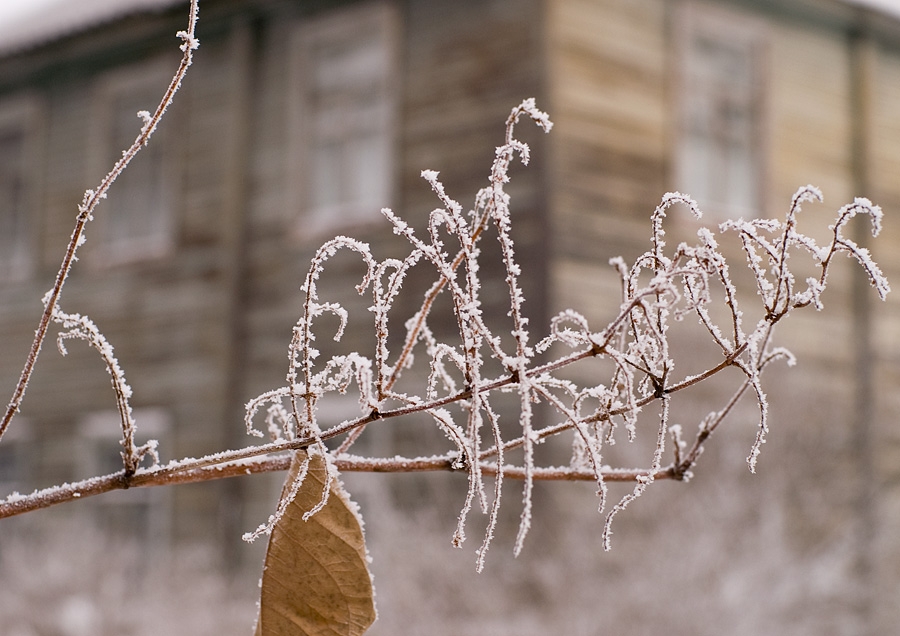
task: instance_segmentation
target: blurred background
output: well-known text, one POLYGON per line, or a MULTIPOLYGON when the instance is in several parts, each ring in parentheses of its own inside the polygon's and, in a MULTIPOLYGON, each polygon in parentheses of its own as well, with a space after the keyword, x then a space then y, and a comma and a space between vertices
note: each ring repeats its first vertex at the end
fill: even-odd
MULTIPOLYGON (((534 341, 547 331, 550 316, 568 306, 587 315, 599 331, 618 309, 619 289, 609 258, 633 258, 649 248, 650 215, 666 191, 690 192, 712 226, 730 218, 783 217, 795 190, 811 182, 824 190, 825 203, 805 206, 800 228, 824 242, 838 207, 866 195, 885 210, 884 232, 870 248, 895 286, 900 278, 900 9, 891 4, 825 0, 202 0, 195 62, 158 131, 101 204, 60 302, 63 310, 90 315, 110 341, 132 387, 139 442, 158 438, 163 461, 244 446, 243 406, 250 398, 284 383, 289 337, 303 305, 299 288, 316 247, 338 233, 367 240, 380 259, 401 247, 378 211, 388 205, 418 228, 438 204, 419 171, 438 170, 448 193, 467 207, 484 185, 510 108, 532 96, 557 125, 548 136, 523 121, 517 135, 532 147, 532 164, 511 170, 514 229, 534 341)), ((689 484, 658 482, 615 521, 612 552, 603 552, 593 484, 538 483, 534 525, 520 557, 512 558, 522 484, 506 483, 503 518, 483 574, 474 573, 483 520, 476 514, 463 551, 449 545, 466 487, 458 474, 347 475, 344 483, 363 508, 381 616, 370 633, 442 635, 621 634, 890 634, 900 625, 900 328, 895 295, 881 304, 855 265, 842 259, 833 270, 823 312, 799 311, 776 334, 799 357, 796 368, 775 365, 764 377, 772 429, 755 476, 745 466, 758 418, 753 400, 741 405, 710 442, 689 484)), ((188 21, 185 0, 43 0, 0 17, 0 388, 12 394, 86 187, 94 187, 141 129, 137 111, 154 109, 181 57, 175 35, 188 21)), ((117 492, 0 521, 0 631, 8 635, 250 634, 264 546, 242 544, 239 536, 268 518, 284 476, 263 475, 212 483, 117 492)), ((120 469, 116 403, 103 364, 83 343, 71 343, 64 359, 48 339, 20 414, 0 442, 0 497, 120 469)), ((340 257, 322 279, 324 295, 358 310, 342 348, 371 351, 371 316, 353 290, 363 270, 354 259, 340 257)), ((429 424, 414 421, 367 431, 357 448, 378 455, 424 455, 447 450, 429 424)), ((692 393, 672 415, 689 435, 707 412, 722 407, 738 377, 724 377, 692 393)), ((611 465, 648 465, 657 424, 650 412, 634 448, 622 442, 606 455, 611 465)), ((486 308, 501 321, 507 312, 502 268, 484 270, 486 308)), ((398 306, 398 327, 431 282, 425 270, 414 273, 398 306)), ((695 235, 699 224, 682 209, 666 220, 670 246, 695 235)), ((702 359, 702 344, 688 331, 676 334, 677 360, 702 359)), ((736 279, 752 303, 739 245, 722 240, 736 279)), ((320 411, 323 427, 349 416, 355 403, 320 411)), ((568 450, 549 445, 544 460, 564 464, 568 450)), ((855 241, 869 243, 867 220, 852 229, 855 241)))

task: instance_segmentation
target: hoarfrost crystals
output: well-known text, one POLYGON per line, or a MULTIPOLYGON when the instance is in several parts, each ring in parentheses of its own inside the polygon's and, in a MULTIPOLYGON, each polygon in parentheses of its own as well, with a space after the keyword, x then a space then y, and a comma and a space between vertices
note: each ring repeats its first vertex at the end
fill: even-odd
MULTIPOLYGON (((538 479, 594 479, 600 514, 606 513, 602 542, 609 548, 613 519, 659 479, 689 480, 708 439, 748 391, 756 398, 759 419, 747 462, 754 472, 771 423, 761 373, 774 360, 794 361, 789 352, 772 344, 773 327, 792 311, 810 305, 822 309, 828 272, 838 252, 847 254, 863 268, 882 299, 891 289, 868 250, 842 234, 851 217, 868 214, 874 235, 881 229, 882 210, 864 198, 840 208, 826 246, 799 231, 798 216, 803 203, 821 200, 821 193, 810 185, 796 191, 785 219, 731 220, 720 225, 720 234, 736 236, 756 285, 758 306, 746 314, 740 307, 728 264, 719 249, 721 237, 702 227, 694 243, 667 247, 664 222, 672 206, 683 206, 698 219, 702 214, 696 202, 679 192, 666 193, 650 217, 650 248, 629 266, 621 257, 609 261, 621 290, 609 322, 598 331, 582 313, 567 308, 550 319, 549 333, 533 344, 521 278, 524 272, 513 241, 511 200, 506 188, 515 156, 527 165, 531 149, 515 137, 515 127, 524 116, 548 133, 553 126, 548 116, 528 98, 510 112, 502 145, 496 149, 487 182, 467 211, 447 190, 434 169, 421 172, 439 204, 415 227, 388 208, 381 213, 410 250, 401 258, 375 259, 368 244, 341 235, 317 249, 302 285, 302 311, 289 336, 285 383, 247 402, 245 420, 248 434, 272 440, 267 444, 222 455, 245 460, 264 453, 307 450, 306 457, 271 518, 244 536, 248 541, 270 533, 307 477, 310 457, 322 456, 327 466, 322 498, 303 517, 308 518, 325 506, 340 465, 374 470, 441 469, 465 474, 468 485, 451 541, 456 547, 464 544, 469 513, 486 515, 486 531, 476 554, 476 569, 481 572, 496 529, 504 481, 522 479, 522 509, 513 552, 523 550, 534 512, 534 482, 538 479), (347 453, 366 428, 382 429, 393 417, 427 414, 420 424, 437 427, 447 440, 444 453, 428 458, 364 458, 347 453), (363 274, 355 288, 369 312, 359 312, 374 329, 374 346, 367 355, 357 351, 334 352, 361 319, 338 299, 321 297, 320 276, 339 252, 349 252, 362 263, 363 274), (683 440, 683 427, 668 421, 674 396, 729 368, 736 369, 740 379, 730 399, 703 419, 692 441, 683 440), (675 362, 668 338, 676 321, 699 329, 716 358, 707 368, 682 370, 675 362), (506 315, 486 315, 482 298, 482 240, 494 240, 509 305, 506 315), (396 339, 391 334, 404 280, 415 266, 432 272, 435 279, 396 339), (656 440, 643 468, 615 468, 602 464, 605 446, 647 435, 656 440), (571 434, 571 461, 566 467, 541 466, 539 449, 544 441, 565 431, 571 434), (322 427, 319 422, 321 401, 350 393, 358 405, 358 416, 322 427), (434 308, 442 295, 453 311, 454 336, 439 339, 448 329, 432 329, 434 308), (789 266, 789 254, 811 258, 819 273, 798 283, 789 266), (600 362, 588 381, 573 379, 567 367, 592 359, 600 362), (632 490, 606 511, 610 480, 630 483, 632 490), (517 424, 500 426, 501 414, 518 411, 517 424), (338 324, 330 334, 317 333, 330 315, 338 324), (517 408, 498 408, 503 392, 515 401, 517 408), (265 415, 263 431, 253 426, 261 410, 265 415), (333 450, 325 442, 340 437, 342 442, 333 450)), ((109 344, 89 318, 60 311, 57 288, 44 298, 53 319, 64 327, 58 341, 61 352, 68 338, 84 339, 100 353, 109 371, 121 417, 125 474, 135 474, 145 456, 157 462, 155 441, 136 447, 129 387, 109 344)), ((78 212, 85 223, 107 186, 86 193, 78 212)), ((222 458, 212 456, 157 468, 171 471, 215 465, 222 458)), ((186 64, 197 43, 191 32, 180 33, 186 64)), ((142 112, 144 141, 162 113, 142 112)), ((5 505, 19 504, 22 496, 13 496, 5 505)))
MULTIPOLYGON (((467 519, 476 501, 488 520, 482 544, 476 551, 476 570, 481 571, 496 528, 503 481, 513 474, 523 480, 522 510, 513 552, 521 552, 532 521, 534 479, 590 476, 597 482, 598 510, 605 512, 609 479, 632 481, 633 489, 606 513, 602 543, 609 549, 613 519, 660 477, 688 480, 707 440, 747 390, 755 393, 760 419, 747 464, 753 472, 768 432, 768 403, 760 380, 764 367, 778 358, 794 363, 788 351, 770 345, 772 329, 789 311, 809 304, 819 308, 833 254, 846 251, 862 265, 883 297, 889 286, 867 251, 843 237, 842 229, 855 214, 868 213, 877 234, 882 211, 863 198, 840 210, 830 245, 821 247, 797 229, 797 216, 804 202, 821 200, 821 192, 809 185, 795 193, 786 219, 733 220, 720 225, 722 234, 737 233, 756 283, 761 307, 749 332, 718 238, 708 227, 697 230, 697 244, 666 249, 664 221, 670 208, 679 204, 699 219, 703 214, 694 200, 678 192, 667 193, 651 216, 651 249, 629 266, 620 257, 610 261, 623 290, 618 313, 601 331, 592 330, 586 317, 570 308, 551 318, 549 334, 531 346, 517 257, 511 232, 512 214, 506 186, 513 157, 529 162, 530 148, 515 138, 515 126, 523 115, 548 132, 553 124, 530 98, 514 109, 507 121, 505 143, 497 148, 488 181, 468 212, 447 192, 436 170, 420 172, 442 206, 431 211, 422 235, 390 209, 381 210, 397 235, 406 239, 411 249, 406 258, 375 261, 366 245, 341 236, 325 244, 315 256, 303 287, 307 299, 289 349, 288 386, 265 393, 248 405, 248 431, 258 408, 268 403, 267 428, 273 440, 286 439, 328 453, 322 441, 333 432, 350 432, 335 455, 342 458, 367 425, 407 412, 426 412, 452 445, 440 460, 446 468, 467 474, 468 487, 451 543, 458 548, 465 542, 467 519), (340 326, 333 339, 339 340, 349 319, 345 307, 318 299, 317 281, 326 263, 340 249, 350 249, 361 255, 368 271, 356 291, 371 293, 376 339, 374 361, 355 352, 318 361, 312 319, 328 312, 338 317, 340 326), (695 385, 730 366, 745 376, 727 404, 705 417, 692 444, 683 439, 683 427, 668 422, 673 394, 695 385), (673 320, 680 321, 693 314, 720 354, 720 362, 706 369, 677 377, 667 338, 673 320), (602 464, 603 445, 615 443, 621 423, 630 442, 642 433, 641 410, 653 402, 661 404, 654 450, 646 469, 614 469, 602 464), (492 233, 498 246, 510 302, 504 336, 484 314, 480 294, 480 241, 492 233), (406 332, 401 349, 393 360, 387 345, 391 323, 388 317, 408 271, 422 261, 432 267, 436 278, 417 311, 404 325, 406 332), (327 392, 346 392, 353 383, 359 392, 360 416, 323 432, 316 422, 316 404, 327 392), (573 430, 571 465, 563 468, 538 468, 537 448, 547 437, 573 430), (610 361, 610 374, 603 381, 581 385, 557 374, 567 366, 591 357, 610 361), (435 301, 441 293, 449 295, 457 326, 457 342, 439 341, 429 324, 435 301), (519 436, 505 438, 493 400, 498 391, 518 394, 519 436), (424 349, 428 367, 420 395, 397 394, 395 386, 404 371, 412 368, 415 350, 424 349), (799 289, 787 263, 790 250, 806 251, 821 270, 820 278, 808 278, 799 289), (485 377, 490 359, 501 364, 500 377, 485 377), (506 464, 507 451, 522 448, 519 465, 506 464), (725 306, 725 319, 714 319, 711 307, 718 302, 725 306), (552 417, 537 419, 534 404, 543 403, 552 417), (665 465, 666 441, 671 436, 673 459, 665 465), (495 488, 489 497, 484 475, 493 474, 495 488), (550 362, 536 363, 536 354, 550 362)), ((254 534, 267 532, 275 521, 271 520, 254 534)), ((395 458, 401 467, 418 460, 395 458)))

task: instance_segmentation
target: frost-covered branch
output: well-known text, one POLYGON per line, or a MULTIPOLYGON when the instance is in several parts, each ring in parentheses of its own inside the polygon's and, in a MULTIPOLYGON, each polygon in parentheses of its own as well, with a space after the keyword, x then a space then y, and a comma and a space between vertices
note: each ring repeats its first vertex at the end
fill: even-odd
POLYGON ((67 355, 65 339, 80 339, 86 341, 100 354, 106 365, 116 397, 116 403, 122 429, 122 456, 124 467, 124 477, 129 477, 134 474, 144 457, 149 456, 153 459, 154 465, 158 464, 159 458, 156 451, 158 441, 152 440, 140 447, 135 446, 136 426, 129 401, 133 391, 125 380, 124 373, 114 355, 112 347, 94 323, 87 316, 63 313, 58 306, 54 310, 52 316, 53 321, 62 325, 65 330, 60 333, 57 339, 58 349, 63 356, 67 355))
MULTIPOLYGON (((376 340, 375 373, 357 379, 361 416, 328 429, 315 425, 315 404, 328 390, 329 367, 346 362, 346 353, 321 363, 318 376, 309 367, 298 385, 289 373, 289 386, 270 391, 248 405, 248 425, 263 404, 290 413, 282 401, 304 396, 304 424, 316 433, 308 439, 319 444, 333 435, 350 433, 332 456, 342 470, 405 471, 436 469, 464 471, 470 481, 453 544, 463 543, 466 519, 476 498, 489 519, 478 567, 493 534, 503 479, 512 477, 524 480, 522 516, 515 551, 521 549, 531 518, 534 479, 592 479, 597 481, 600 511, 605 510, 608 480, 632 480, 636 487, 607 514, 605 541, 608 545, 612 518, 659 478, 688 479, 705 443, 748 389, 755 397, 760 415, 748 462, 753 472, 769 426, 768 402, 760 378, 767 363, 791 354, 771 345, 773 329, 790 311, 811 304, 819 308, 833 254, 844 250, 861 263, 882 299, 890 288, 867 252, 842 235, 842 229, 855 213, 871 214, 875 234, 880 226, 880 210, 862 198, 840 210, 830 245, 822 247, 796 229, 800 203, 822 196, 812 187, 802 188, 795 196, 785 220, 728 221, 719 231, 737 232, 756 282, 760 304, 756 324, 747 330, 729 268, 712 230, 700 228, 695 244, 682 243, 667 251, 663 221, 670 208, 680 204, 700 218, 698 204, 680 192, 667 194, 651 217, 651 248, 629 267, 619 258, 611 263, 622 284, 619 313, 602 329, 592 330, 586 317, 569 308, 553 318, 549 335, 531 346, 511 229, 510 199, 504 190, 515 153, 527 162, 530 149, 513 134, 520 117, 527 116, 548 132, 550 119, 528 99, 510 114, 504 145, 498 148, 487 186, 475 196, 475 204, 467 213, 446 191, 435 171, 421 173, 443 206, 430 213, 426 233, 420 236, 406 220, 387 208, 383 214, 410 246, 407 256, 377 263, 364 244, 353 242, 351 247, 362 255, 368 272, 358 291, 372 296, 376 340), (427 413, 452 443, 447 455, 425 461, 419 458, 350 458, 347 454, 364 426, 385 426, 393 417, 427 413), (730 368, 745 376, 732 398, 702 421, 692 445, 684 441, 681 427, 668 422, 672 397, 730 368), (406 273, 419 262, 432 265, 436 278, 418 310, 407 322, 403 348, 392 364, 389 354, 390 313, 406 273), (509 322, 504 329, 494 326, 496 316, 485 316, 480 299, 480 241, 492 234, 497 241, 509 291, 509 322), (643 407, 660 403, 654 450, 644 469, 602 465, 603 447, 616 441, 618 425, 623 424, 628 440, 636 439, 643 407), (692 315, 721 354, 708 368, 678 377, 669 344, 669 327, 692 315), (564 432, 572 432, 572 463, 565 467, 540 467, 535 460, 535 445, 564 432), (449 294, 457 328, 456 341, 439 341, 430 323, 437 296, 449 294), (806 251, 820 267, 820 275, 799 292, 787 261, 791 250, 806 251), (585 360, 599 358, 610 362, 610 376, 584 386, 567 377, 569 368, 585 360), (411 367, 417 348, 425 354, 429 371, 418 393, 396 393, 403 370, 411 367), (517 392, 519 434, 505 438, 497 419, 509 413, 495 406, 497 393, 517 392), (714 290, 720 290, 726 318, 720 323, 713 318, 714 290), (536 426, 534 404, 542 402, 555 417, 536 426), (674 449, 672 462, 664 466, 665 441, 672 435, 674 449), (505 455, 516 448, 523 449, 520 464, 508 464, 505 455), (485 476, 496 479, 492 498, 485 493, 485 476), (448 251, 447 238, 458 244, 448 251)), ((322 306, 346 319, 346 308, 310 302, 300 324, 309 344, 313 318, 322 306)), ((354 351, 357 368, 369 368, 368 359, 354 351)), ((316 257, 309 281, 319 275, 322 259, 316 257)))
MULTIPOLYGON (((702 211, 687 194, 667 193, 650 218, 650 249, 629 265, 619 258, 610 261, 622 295, 610 301, 614 316, 598 328, 575 309, 565 309, 551 319, 548 334, 532 339, 514 241, 511 200, 505 189, 515 155, 527 164, 531 149, 515 137, 516 126, 525 117, 548 133, 553 124, 530 98, 512 110, 488 177, 468 211, 447 192, 436 171, 421 173, 442 206, 430 212, 421 230, 390 209, 382 210, 388 224, 407 243, 407 252, 379 261, 364 242, 341 236, 327 242, 316 252, 303 286, 303 310, 289 338, 286 383, 261 394, 246 405, 247 433, 270 441, 199 458, 140 467, 151 446, 136 447, 128 400, 130 390, 107 342, 88 318, 63 313, 56 307, 57 292, 47 298, 48 315, 67 329, 59 338, 84 338, 101 353, 111 375, 122 421, 124 467, 117 473, 26 495, 15 494, 0 503, 0 518, 119 488, 194 482, 289 468, 293 451, 305 450, 305 462, 322 457, 326 468, 321 500, 305 516, 325 506, 335 474, 341 471, 399 472, 448 471, 465 474, 468 484, 452 543, 461 547, 472 508, 487 516, 487 528, 477 557, 479 571, 495 531, 505 479, 522 482, 522 507, 515 551, 521 550, 532 520, 534 480, 595 481, 600 512, 606 515, 604 546, 609 546, 612 519, 658 479, 689 480, 705 444, 746 393, 754 396, 760 416, 747 464, 754 471, 769 428, 770 414, 761 374, 773 360, 794 360, 787 350, 773 345, 773 328, 793 311, 811 305, 819 309, 834 255, 844 251, 862 266, 882 299, 890 287, 868 252, 842 234, 847 222, 856 214, 868 214, 877 235, 882 211, 864 198, 840 209, 828 245, 820 246, 797 228, 801 203, 822 198, 811 185, 797 191, 785 219, 728 220, 717 229, 699 228, 695 242, 666 247, 664 221, 671 209, 684 206, 699 219, 702 211), (359 256, 366 270, 355 290, 367 299, 375 342, 372 355, 346 350, 324 357, 317 339, 323 314, 338 320, 338 330, 328 334, 337 350, 353 318, 353 308, 322 297, 318 279, 340 250, 359 256), (350 454, 364 429, 377 436, 395 420, 421 414, 421 427, 436 426, 446 438, 446 449, 433 456, 384 458, 350 454), (693 440, 669 417, 679 395, 733 367, 739 375, 733 394, 700 421, 693 440), (485 311, 481 297, 484 240, 496 240, 509 298, 506 318, 485 311), (713 353, 705 368, 679 371, 669 338, 675 323, 692 324, 713 353), (746 315, 718 239, 736 234, 758 292, 746 315), (430 268, 434 280, 411 315, 402 316, 399 353, 390 350, 404 280, 413 268, 430 268), (605 465, 605 449, 622 438, 628 442, 649 434, 653 448, 642 467, 605 465), (335 393, 358 403, 358 415, 343 422, 322 422, 317 411, 322 399, 335 393), (544 441, 566 434, 571 446, 571 460, 564 466, 542 466, 536 450, 544 441), (789 265, 796 253, 809 255, 820 274, 798 284, 789 265), (620 500, 608 507, 608 482, 628 482, 634 487, 620 500), (577 369, 589 360, 602 361, 603 377, 593 365, 589 383, 578 379, 577 369), (434 315, 440 296, 447 295, 454 319, 434 315), (501 394, 515 395, 514 408, 501 394)), ((307 477, 307 464, 299 464, 274 515, 248 538, 271 532, 307 477)), ((185 66, 196 40, 185 34, 185 66)), ((97 200, 86 198, 82 212, 86 221, 97 200)))

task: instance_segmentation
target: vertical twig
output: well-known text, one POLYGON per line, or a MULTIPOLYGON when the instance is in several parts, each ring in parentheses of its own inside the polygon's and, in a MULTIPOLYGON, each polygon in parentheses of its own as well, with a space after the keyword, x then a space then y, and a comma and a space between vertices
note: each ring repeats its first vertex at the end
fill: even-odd
POLYGON ((76 223, 52 289, 44 297, 44 310, 19 380, 0 426, 0 440, 20 407, 64 285, 74 263, 76 251, 84 242, 84 230, 99 202, 106 197, 109 188, 140 150, 147 143, 180 86, 182 80, 192 62, 193 51, 200 45, 195 36, 195 29, 198 16, 198 0, 192 0, 187 31, 178 31, 177 36, 183 40, 182 46, 183 58, 162 99, 152 115, 147 112, 138 113, 145 120, 139 135, 100 183, 96 190, 87 190, 78 209, 76 223))

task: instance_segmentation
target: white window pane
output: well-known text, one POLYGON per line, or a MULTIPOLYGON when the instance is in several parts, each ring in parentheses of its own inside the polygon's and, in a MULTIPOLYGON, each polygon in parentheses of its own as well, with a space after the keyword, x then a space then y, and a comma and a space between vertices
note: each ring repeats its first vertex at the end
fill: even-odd
POLYGON ((386 202, 388 193, 389 177, 385 170, 387 165, 385 158, 389 151, 388 140, 382 135, 370 135, 359 139, 352 150, 354 157, 356 195, 355 199, 362 206, 370 206, 374 214, 386 202))
POLYGON ((326 92, 344 90, 362 91, 365 87, 378 84, 378 79, 384 75, 386 67, 385 60, 378 38, 369 38, 361 40, 331 43, 319 47, 315 52, 314 90, 326 92))
POLYGON ((313 164, 313 205, 317 208, 332 208, 340 203, 342 199, 342 172, 344 172, 343 153, 341 145, 337 143, 321 144, 316 149, 316 160, 313 164))
POLYGON ((0 446, 0 498, 6 497, 14 492, 29 492, 28 488, 34 486, 29 483, 30 472, 29 468, 33 459, 31 455, 33 449, 29 444, 24 432, 28 427, 27 421, 20 421, 17 417, 16 426, 10 428, 8 432, 4 435, 3 442, 0 446))
MULTIPOLYGON (((105 201, 101 204, 103 214, 98 217, 95 239, 88 243, 89 254, 99 264, 112 265, 129 261, 160 258, 169 253, 173 243, 175 191, 177 168, 172 165, 173 157, 171 143, 172 127, 178 121, 170 116, 112 184, 105 201)), ((136 139, 144 123, 137 113, 143 111, 151 112, 156 106, 169 80, 169 68, 160 61, 121 68, 98 77, 95 86, 91 141, 90 172, 96 180, 109 171, 136 139)))
MULTIPOLYGON (((143 149, 124 172, 119 176, 110 190, 107 207, 109 211, 107 231, 105 237, 111 250, 129 250, 142 245, 156 245, 168 238, 168 212, 166 208, 163 157, 161 142, 162 134, 143 149)), ((122 151, 131 145, 140 130, 142 123, 136 113, 153 105, 159 96, 149 90, 142 90, 118 97, 113 103, 113 130, 110 136, 109 157, 110 165, 120 157, 122 151)))
POLYGON ((758 37, 740 30, 739 22, 698 19, 689 25, 685 38, 681 105, 682 117, 679 147, 678 188, 694 197, 703 209, 716 215, 733 217, 757 214, 759 210, 761 182, 761 161, 759 137, 762 129, 759 93, 761 68, 758 37))
MULTIPOLYGON (((91 501, 90 517, 101 529, 137 538, 150 549, 163 547, 168 539, 170 520, 170 493, 161 487, 108 493, 91 501)), ((73 448, 78 478, 115 473, 123 470, 121 435, 121 425, 118 412, 114 410, 105 410, 90 413, 80 419, 77 428, 79 435, 73 448)), ((137 444, 142 443, 148 439, 157 439, 164 448, 172 425, 169 412, 163 408, 136 408, 133 413, 137 430, 137 444)))
POLYGON ((387 6, 371 5, 362 9, 326 13, 320 18, 302 25, 297 51, 302 92, 300 119, 306 123, 298 142, 301 146, 304 186, 302 197, 305 231, 308 220, 320 227, 380 218, 379 208, 390 205, 392 169, 392 121, 394 106, 390 85, 392 72, 390 11, 387 6))
POLYGON ((685 185, 682 187, 694 198, 699 201, 709 200, 711 193, 709 180, 712 173, 711 168, 713 163, 710 145, 701 136, 688 136, 684 141, 683 153, 681 159, 685 185))

